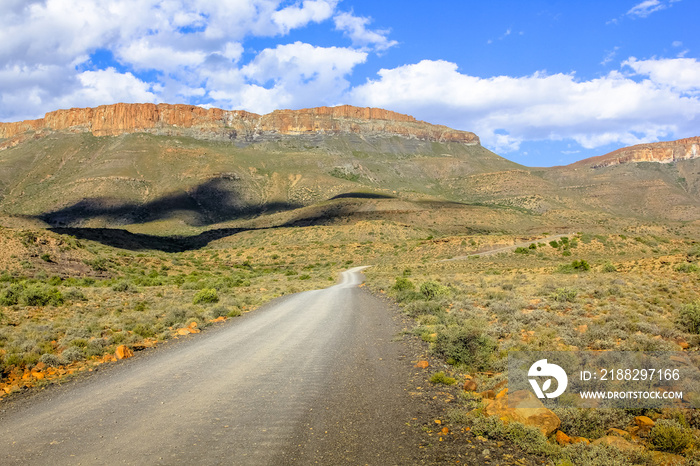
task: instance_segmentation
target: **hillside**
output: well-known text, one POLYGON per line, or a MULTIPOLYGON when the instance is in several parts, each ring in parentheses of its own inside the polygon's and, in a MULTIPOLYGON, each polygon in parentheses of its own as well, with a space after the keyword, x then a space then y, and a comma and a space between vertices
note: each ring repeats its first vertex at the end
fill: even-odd
POLYGON ((441 202, 452 213, 438 221, 475 229, 563 229, 583 224, 608 224, 626 218, 689 222, 700 218, 700 178, 697 158, 697 138, 654 145, 637 146, 563 167, 528 168, 509 161, 480 146, 478 135, 428 123, 387 110, 346 106, 276 111, 266 115, 180 105, 118 104, 94 108, 58 110, 41 119, 0 125, 0 221, 7 226, 24 225, 62 227, 126 227, 135 232, 197 234, 209 228, 248 228, 252 225, 309 224, 305 214, 319 222, 334 218, 367 216, 370 211, 384 218, 397 216, 420 225, 420 212, 426 212, 424 201, 441 202), (478 220, 472 213, 475 206, 486 207, 478 220))

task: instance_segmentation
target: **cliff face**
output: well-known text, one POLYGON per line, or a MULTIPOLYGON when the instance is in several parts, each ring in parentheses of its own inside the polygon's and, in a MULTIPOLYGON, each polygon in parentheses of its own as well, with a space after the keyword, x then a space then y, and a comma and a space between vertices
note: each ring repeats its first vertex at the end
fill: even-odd
POLYGON ((604 155, 583 160, 574 165, 585 165, 594 168, 598 168, 626 163, 641 162, 651 162, 668 163, 700 157, 700 136, 673 141, 637 145, 620 149, 604 155))
POLYGON ((215 108, 209 109, 189 105, 149 104, 116 104, 90 108, 84 108, 54 111, 46 114, 44 118, 13 123, 0 123, 0 139, 8 139, 32 133, 36 134, 46 131, 90 132, 97 136, 113 136, 126 133, 143 132, 158 134, 180 134, 209 139, 227 139, 248 143, 289 135, 303 135, 349 133, 368 135, 396 135, 407 138, 441 142, 454 142, 473 145, 480 143, 478 137, 470 132, 453 130, 444 126, 433 125, 417 120, 410 116, 375 108, 361 108, 349 106, 325 107, 297 110, 278 110, 263 116, 244 111, 229 111, 215 108))

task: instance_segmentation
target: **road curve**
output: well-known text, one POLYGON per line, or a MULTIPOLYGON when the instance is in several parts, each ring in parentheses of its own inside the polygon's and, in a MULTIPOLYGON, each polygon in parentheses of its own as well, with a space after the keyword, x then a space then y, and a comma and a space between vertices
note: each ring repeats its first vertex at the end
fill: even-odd
POLYGON ((212 330, 98 373, 67 387, 51 388, 26 402, 6 405, 0 413, 0 465, 53 464, 239 464, 243 465, 332 464, 416 464, 414 432, 406 431, 408 396, 400 383, 396 383, 399 349, 391 340, 398 329, 382 302, 356 286, 362 281, 361 267, 344 272, 340 283, 330 288, 290 295, 212 330))

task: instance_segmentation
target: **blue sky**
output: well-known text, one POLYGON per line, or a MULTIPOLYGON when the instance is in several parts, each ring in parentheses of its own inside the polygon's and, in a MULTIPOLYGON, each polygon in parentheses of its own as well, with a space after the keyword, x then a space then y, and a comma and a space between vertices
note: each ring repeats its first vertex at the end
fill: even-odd
POLYGON ((119 102, 185 103, 266 113, 275 109, 347 104, 387 108, 430 122, 477 133, 486 148, 529 167, 565 164, 633 144, 700 135, 700 49, 696 23, 700 15, 700 3, 695 0, 591 0, 584 2, 544 0, 441 1, 435 2, 344 0, 221 0, 214 2, 206 0, 0 0, 0 14, 5 20, 0 35, 0 122, 32 119, 59 108, 94 106, 119 102))

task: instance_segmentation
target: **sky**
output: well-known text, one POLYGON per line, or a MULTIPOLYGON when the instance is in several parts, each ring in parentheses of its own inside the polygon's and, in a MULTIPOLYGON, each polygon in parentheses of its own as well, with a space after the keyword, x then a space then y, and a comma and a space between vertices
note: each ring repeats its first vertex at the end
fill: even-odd
POLYGON ((123 102, 180 103, 264 113, 283 108, 294 109, 345 104, 382 108, 412 115, 418 119, 476 133, 485 147, 511 160, 529 166, 562 165, 631 145, 700 135, 700 36, 697 32, 700 4, 697 0, 492 0, 488 1, 336 0, 0 0, 0 122, 34 119, 56 109, 94 106, 123 102))

